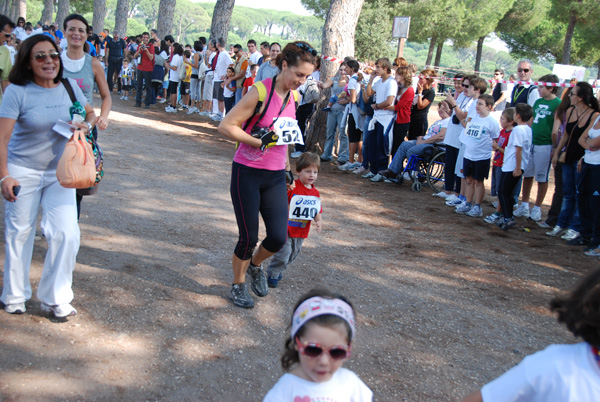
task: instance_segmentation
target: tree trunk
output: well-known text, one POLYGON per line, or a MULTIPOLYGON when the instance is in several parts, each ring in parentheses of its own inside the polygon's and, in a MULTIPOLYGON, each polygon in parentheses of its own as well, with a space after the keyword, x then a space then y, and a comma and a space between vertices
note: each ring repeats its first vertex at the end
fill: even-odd
POLYGON ((104 28, 105 19, 106 15, 106 0, 94 0, 93 5, 93 19, 92 24, 94 31, 98 33, 102 31, 104 28))
MULTIPOLYGON (((329 10, 327 14, 323 30, 322 55, 343 59, 346 56, 354 56, 355 52, 354 42, 357 23, 364 0, 332 0, 329 10)), ((315 150, 319 147, 321 153, 324 147, 326 138, 326 127, 327 113, 321 110, 327 101, 327 97, 322 96, 321 100, 316 104, 315 112, 310 120, 306 135, 307 140, 306 144, 308 150, 315 150)), ((320 71, 321 81, 324 82, 337 72, 339 64, 326 60, 322 60, 320 71)))
POLYGON ((564 42, 563 49, 561 64, 570 64, 572 41, 574 33, 575 26, 577 22, 577 16, 575 10, 571 10, 569 17, 569 22, 568 24, 564 42))
POLYGON ((157 24, 158 37, 163 38, 167 35, 172 34, 174 14, 176 4, 176 0, 160 0, 158 13, 157 24))
POLYGON ((127 34, 127 18, 129 6, 129 0, 117 0, 117 3, 115 15, 115 30, 118 31, 120 37, 125 37, 127 34))
POLYGON ((477 42, 477 48, 475 64, 474 70, 476 75, 480 70, 480 67, 482 54, 483 44, 485 37, 486 36, 482 36, 481 38, 480 36, 477 42))
POLYGON ((9 0, 4 0, 8 3, 11 3, 10 9, 7 15, 10 19, 12 21, 16 23, 17 19, 19 15, 19 6, 20 0, 12 0, 12 4, 9 0))
POLYGON ((228 34, 230 22, 234 6, 235 0, 217 0, 214 9, 212 21, 211 25, 210 38, 208 39, 217 39, 221 37, 227 41, 228 34))
POLYGON ((430 40, 430 44, 429 46, 428 53, 425 65, 427 66, 431 65, 431 62, 433 58, 433 54, 435 47, 437 39, 437 34, 434 34, 430 40))
POLYGON ((176 41, 179 43, 181 43, 182 31, 183 18, 180 18, 178 26, 178 32, 176 41))
MULTIPOLYGON (((53 18, 54 6, 54 1, 52 0, 44 0, 44 7, 42 12, 41 21, 45 23, 47 22, 51 22, 53 18)), ((62 24, 60 27, 61 31, 62 29, 62 24)))
POLYGON ((443 48, 444 43, 445 39, 440 39, 437 45, 437 47, 435 59, 434 66, 439 67, 440 62, 443 48))
MULTIPOLYGON (((19 3, 19 16, 23 17, 23 18, 27 19, 27 9, 26 0, 20 0, 19 3)), ((16 19, 15 22, 16 24, 16 19)))
POLYGON ((56 21, 57 26, 62 27, 64 19, 69 15, 70 1, 71 0, 58 0, 58 6, 57 13, 55 21, 56 21))

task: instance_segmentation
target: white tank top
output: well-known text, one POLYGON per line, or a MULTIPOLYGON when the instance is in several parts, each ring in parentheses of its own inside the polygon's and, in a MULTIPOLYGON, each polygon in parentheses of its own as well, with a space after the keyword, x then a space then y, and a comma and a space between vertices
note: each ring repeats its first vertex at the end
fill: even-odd
MULTIPOLYGON (((592 151, 586 149, 584 160, 587 164, 600 165, 600 150, 592 151)), ((600 120, 600 115, 591 127, 588 134, 590 139, 596 138, 600 136, 600 129, 594 129, 600 120)))

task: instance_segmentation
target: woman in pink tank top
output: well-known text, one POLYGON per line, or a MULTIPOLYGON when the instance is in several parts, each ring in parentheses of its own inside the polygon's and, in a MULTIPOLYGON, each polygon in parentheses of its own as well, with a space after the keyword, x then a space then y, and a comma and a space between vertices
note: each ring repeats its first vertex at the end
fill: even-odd
POLYGON ((261 263, 281 249, 287 239, 287 220, 288 212, 286 178, 286 170, 289 170, 288 145, 276 145, 278 137, 273 130, 274 121, 284 116, 295 120, 296 110, 296 90, 314 70, 316 52, 308 43, 299 41, 288 44, 277 57, 276 63, 280 71, 276 76, 257 83, 250 90, 220 123, 218 132, 226 137, 239 143, 233 160, 231 186, 230 190, 239 232, 239 239, 234 251, 233 260, 233 283, 231 291, 231 298, 236 306, 244 308, 252 308, 255 304, 246 287, 245 277, 247 270, 252 278, 251 288, 258 297, 265 297, 268 293, 267 280, 261 263), (254 252, 258 239, 259 222, 258 213, 263 217, 267 235, 258 249, 254 252), (265 84, 266 96, 259 109, 259 93, 256 86, 265 84))

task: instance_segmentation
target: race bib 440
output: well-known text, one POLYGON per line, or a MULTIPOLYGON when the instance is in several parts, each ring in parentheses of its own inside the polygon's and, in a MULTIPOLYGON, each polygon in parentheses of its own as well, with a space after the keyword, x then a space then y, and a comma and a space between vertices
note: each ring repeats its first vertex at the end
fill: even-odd
POLYGON ((313 220, 320 211, 321 209, 321 201, 319 197, 314 196, 298 195, 294 195, 290 201, 289 212, 289 220, 313 220))

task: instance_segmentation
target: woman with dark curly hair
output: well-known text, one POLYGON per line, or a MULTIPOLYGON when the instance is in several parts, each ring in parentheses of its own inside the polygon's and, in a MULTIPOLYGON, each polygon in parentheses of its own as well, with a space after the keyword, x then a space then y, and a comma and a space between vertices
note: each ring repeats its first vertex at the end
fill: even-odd
POLYGON ((296 119, 296 99, 300 99, 296 91, 314 71, 316 52, 307 42, 290 42, 277 57, 276 62, 280 72, 274 77, 255 83, 250 90, 223 119, 218 128, 219 133, 239 143, 233 159, 231 187, 231 195, 240 237, 235 248, 232 262, 234 275, 230 298, 237 307, 251 308, 255 305, 246 287, 245 278, 247 270, 252 278, 251 289, 257 296, 264 297, 268 294, 267 279, 261 263, 280 250, 287 241, 287 229, 288 207, 286 183, 286 171, 291 175, 289 164, 288 147, 301 136, 296 119), (259 214, 263 217, 266 230, 266 237, 256 252, 254 250, 258 240, 259 214), (282 127, 284 131, 279 131, 280 137, 275 131, 282 127))
POLYGON ((556 313, 558 321, 565 324, 568 330, 576 337, 582 338, 584 342, 574 344, 552 345, 541 351, 527 357, 519 364, 466 398, 462 402, 517 401, 539 402, 546 401, 600 401, 600 268, 585 276, 570 293, 556 297, 550 301, 550 310, 556 313))

